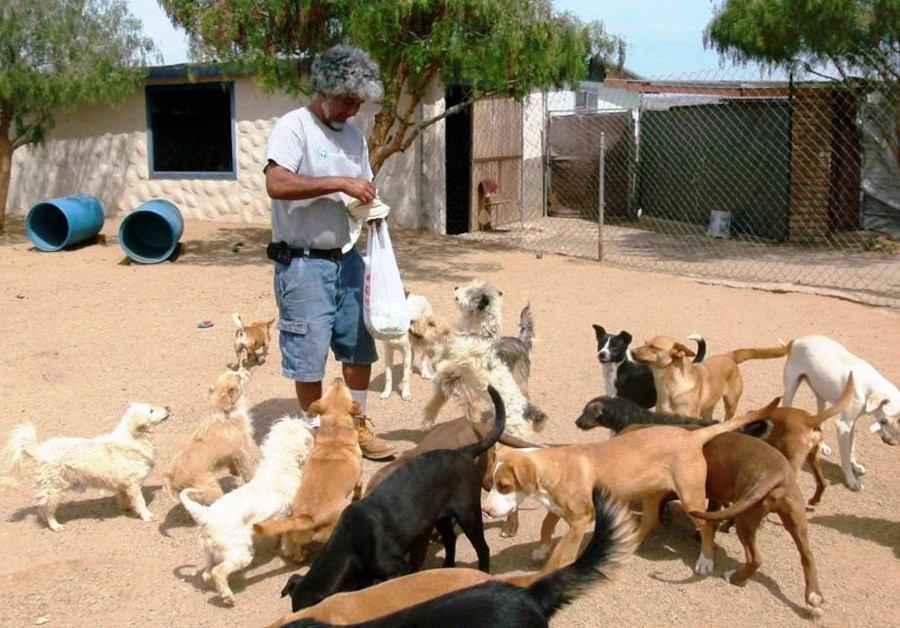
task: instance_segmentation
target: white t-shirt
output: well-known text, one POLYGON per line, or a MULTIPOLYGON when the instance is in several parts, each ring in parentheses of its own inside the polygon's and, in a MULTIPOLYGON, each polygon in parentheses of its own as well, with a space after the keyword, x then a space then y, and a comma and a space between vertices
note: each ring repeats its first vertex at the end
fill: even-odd
MULTIPOLYGON (((305 106, 286 114, 277 121, 269 133, 266 156, 267 165, 270 160, 292 172, 309 176, 349 176, 373 180, 365 137, 355 125, 347 123, 341 131, 335 131, 323 123, 305 106)), ((283 241, 293 248, 308 247, 322 249, 343 248, 350 240, 347 208, 340 193, 302 200, 272 200, 272 236, 274 242, 283 241)))

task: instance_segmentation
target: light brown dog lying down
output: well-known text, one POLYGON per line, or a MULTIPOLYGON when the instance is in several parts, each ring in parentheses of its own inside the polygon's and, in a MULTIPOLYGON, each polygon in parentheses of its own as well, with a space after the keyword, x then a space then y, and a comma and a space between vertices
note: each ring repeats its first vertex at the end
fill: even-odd
POLYGON ((337 625, 353 624, 377 618, 456 590, 462 589, 494 579, 525 587, 536 578, 536 574, 497 578, 476 569, 460 568, 442 568, 422 571, 386 581, 362 590, 335 594, 315 605, 284 616, 265 628, 279 628, 295 620, 311 618, 320 622, 337 625))
POLYGON ((329 539, 340 515, 352 499, 359 499, 362 491, 362 456, 353 419, 360 414, 360 406, 352 397, 342 378, 336 377, 322 398, 312 403, 307 412, 312 416, 319 415, 321 421, 310 456, 305 466, 300 486, 293 500, 290 518, 278 520, 274 519, 255 524, 254 533, 264 536, 286 535, 283 544, 284 551, 294 562, 301 563, 307 558, 306 546, 312 543, 324 543, 329 539))
MULTIPOLYGON (((483 505, 484 514, 496 518, 503 517, 519 506, 526 497, 533 496, 549 510, 541 528, 541 545, 532 555, 538 561, 549 553, 553 532, 560 517, 570 525, 540 573, 547 573, 573 561, 593 518, 592 492, 595 486, 605 486, 614 498, 625 502, 641 498, 643 505, 639 539, 643 540, 658 523, 659 503, 671 492, 675 492, 687 511, 706 510, 705 482, 707 469, 702 447, 717 435, 738 429, 758 419, 755 415, 746 415, 726 422, 694 431, 668 426, 655 426, 623 435, 608 441, 559 447, 526 452, 506 449, 498 450, 493 475, 493 487, 483 505)), ((711 573, 714 565, 712 525, 703 519, 691 518, 702 536, 702 552, 695 565, 695 571, 702 574, 711 573)))
POLYGON ((827 420, 843 412, 850 404, 854 391, 854 377, 851 371, 843 394, 832 407, 817 415, 813 415, 799 408, 776 406, 782 398, 777 398, 769 406, 749 412, 761 418, 765 417, 771 420, 773 428, 770 434, 765 440, 783 454, 791 465, 795 473, 799 473, 804 461, 808 462, 816 482, 816 491, 807 503, 812 507, 818 504, 826 487, 825 479, 819 458, 819 449, 823 439, 821 425, 827 420))
POLYGON ((252 479, 258 451, 253 439, 253 428, 248 409, 244 386, 249 379, 249 371, 242 369, 235 371, 229 369, 218 377, 215 384, 210 386, 208 399, 212 414, 194 433, 189 442, 173 461, 164 476, 163 481, 167 492, 173 500, 178 501, 178 494, 185 488, 198 489, 191 494, 194 501, 207 506, 224 494, 215 474, 218 470, 228 468, 233 476, 240 475, 245 483, 252 479))
POLYGON ((741 349, 707 358, 704 362, 695 364, 690 359, 696 354, 674 338, 663 336, 656 336, 631 352, 634 360, 649 367, 653 375, 657 396, 656 411, 692 417, 712 418, 714 406, 723 399, 726 421, 733 417, 743 390, 743 382, 738 365, 747 360, 780 358, 788 354, 790 345, 767 348, 755 348, 741 349))

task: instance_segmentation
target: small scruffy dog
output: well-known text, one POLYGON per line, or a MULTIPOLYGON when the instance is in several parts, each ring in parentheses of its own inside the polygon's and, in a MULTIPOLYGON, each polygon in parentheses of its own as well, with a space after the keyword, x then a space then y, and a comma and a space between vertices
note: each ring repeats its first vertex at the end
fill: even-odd
POLYGON ((533 338, 533 324, 529 305, 524 309, 520 318, 520 338, 500 337, 502 301, 502 293, 493 286, 481 280, 474 280, 468 284, 455 288, 455 300, 461 314, 461 318, 441 349, 433 379, 436 383, 434 396, 425 409, 424 424, 427 428, 433 425, 439 411, 455 392, 463 398, 467 418, 474 420, 479 414, 480 403, 490 384, 500 393, 507 411, 507 429, 510 434, 527 440, 532 429, 540 431, 547 416, 529 403, 525 396, 530 368, 529 354, 533 338))
POLYGON ((253 560, 253 524, 275 517, 284 517, 289 514, 293 498, 300 485, 303 468, 313 444, 312 433, 302 420, 285 417, 274 423, 261 446, 262 457, 255 475, 251 481, 226 494, 209 506, 204 506, 192 500, 191 495, 196 489, 188 488, 180 492, 180 500, 196 523, 201 526, 206 565, 201 573, 205 583, 213 583, 224 604, 234 605, 234 595, 228 584, 228 575, 248 566, 253 560))
POLYGON ((4 451, 4 474, 14 473, 18 477, 23 454, 37 462, 34 484, 40 514, 52 531, 60 531, 64 527, 56 520, 55 511, 66 490, 82 490, 90 488, 112 491, 123 508, 134 510, 143 521, 150 521, 153 517, 146 505, 140 486, 154 466, 155 449, 149 435, 157 425, 169 417, 169 408, 134 401, 128 408, 112 432, 92 438, 55 437, 38 444, 35 426, 30 422, 20 423, 13 428, 9 442, 4 451))
POLYGON ((253 427, 250 417, 244 387, 250 377, 248 370, 242 368, 236 371, 229 369, 218 377, 215 384, 210 386, 208 398, 211 412, 209 417, 194 433, 186 446, 173 461, 164 476, 164 484, 170 497, 177 501, 181 490, 191 487, 200 491, 193 494, 193 500, 208 506, 224 494, 215 474, 220 469, 228 468, 233 476, 240 475, 245 483, 252 479, 257 451, 253 438, 253 427))
POLYGON ((385 364, 385 383, 380 398, 385 399, 390 397, 393 388, 392 373, 394 351, 400 351, 403 370, 400 384, 401 398, 405 401, 411 400, 410 379, 416 354, 421 356, 420 374, 425 379, 431 379, 433 375, 431 371, 430 361, 434 359, 438 347, 447 337, 451 331, 451 326, 434 315, 433 309, 426 297, 408 292, 406 302, 411 322, 409 330, 398 338, 385 338, 382 345, 385 364))
POLYGON ((244 364, 261 364, 267 356, 271 325, 276 321, 275 317, 267 321, 258 321, 246 326, 239 314, 233 312, 233 319, 237 328, 234 337, 234 349, 236 354, 238 366, 242 368, 244 364))

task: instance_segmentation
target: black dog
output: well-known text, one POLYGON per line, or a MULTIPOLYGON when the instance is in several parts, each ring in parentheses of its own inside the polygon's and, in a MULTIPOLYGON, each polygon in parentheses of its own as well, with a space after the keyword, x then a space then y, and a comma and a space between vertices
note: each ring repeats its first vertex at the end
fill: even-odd
MULTIPOLYGON (((609 575, 601 570, 619 565, 628 560, 636 546, 636 528, 633 520, 622 505, 611 501, 599 490, 595 489, 593 499, 596 515, 595 531, 584 552, 574 563, 556 570, 540 578, 527 587, 521 588, 505 582, 493 581, 456 591, 373 620, 352 625, 358 628, 443 628, 461 626, 468 628, 547 628, 551 617, 559 610, 573 601, 599 580, 609 580, 609 575)), ((325 628, 331 625, 304 618, 287 624, 284 628, 325 628)))
MULTIPOLYGON (((630 426, 638 424, 653 425, 676 425, 704 427, 716 424, 717 421, 650 411, 627 399, 620 397, 601 396, 593 399, 586 404, 581 415, 575 422, 576 426, 583 430, 589 430, 596 427, 605 427, 611 430, 614 436, 630 426)), ((768 419, 761 419, 745 426, 738 431, 751 436, 764 439, 770 434, 773 426, 772 421, 768 419)))
MULTIPOLYGON (((657 398, 652 373, 648 366, 632 361, 628 348, 633 338, 626 330, 614 335, 609 333, 601 326, 594 324, 593 328, 596 334, 598 359, 602 366, 606 395, 628 398, 646 409, 655 407, 657 398)), ((699 363, 705 358, 706 348, 705 340, 699 335, 688 336, 697 342, 698 346, 697 354, 692 363, 699 363)))
POLYGON ((364 588, 379 580, 384 580, 410 573, 413 569, 406 555, 427 541, 432 528, 437 527, 445 547, 444 567, 454 567, 456 536, 452 525, 456 520, 476 550, 480 571, 489 572, 490 552, 484 537, 481 503, 482 474, 474 463, 475 459, 498 441, 505 427, 505 410, 500 394, 490 386, 488 390, 495 407, 494 427, 484 440, 458 449, 429 451, 413 458, 394 471, 366 497, 349 505, 342 513, 331 536, 315 559, 306 576, 292 575, 282 591, 282 596, 291 595, 293 612, 317 603, 334 593, 364 588))

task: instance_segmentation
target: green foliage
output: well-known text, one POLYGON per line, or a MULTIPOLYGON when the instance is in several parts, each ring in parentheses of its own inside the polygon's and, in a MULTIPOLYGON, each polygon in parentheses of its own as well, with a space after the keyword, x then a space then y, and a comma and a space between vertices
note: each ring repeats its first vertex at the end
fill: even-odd
POLYGON ((375 156, 373 167, 380 165, 387 154, 405 149, 414 137, 437 118, 416 125, 411 122, 414 106, 419 103, 431 78, 438 75, 445 84, 468 88, 471 100, 495 93, 521 98, 535 87, 560 87, 584 78, 591 57, 622 63, 624 48, 620 39, 608 35, 599 21, 584 25, 573 14, 555 14, 548 0, 336 0, 332 1, 262 0, 158 0, 175 24, 183 26, 190 36, 196 58, 251 66, 263 87, 292 93, 308 91, 301 69, 316 53, 342 41, 365 49, 379 65, 386 92, 370 146, 375 156), (410 94, 411 101, 400 104, 400 91, 410 94))
POLYGON ((142 36, 140 22, 129 13, 123 0, 13 0, 0 3, 0 133, 7 138, 13 149, 26 144, 42 141, 53 124, 53 111, 85 102, 118 102, 139 84, 154 47, 152 41, 142 36))
POLYGON ((861 75, 885 81, 896 81, 900 74, 900 0, 726 0, 715 8, 714 16, 707 27, 704 39, 706 44, 734 61, 741 62, 752 60, 775 66, 791 67, 799 63, 811 66, 830 64, 844 76, 861 75))

